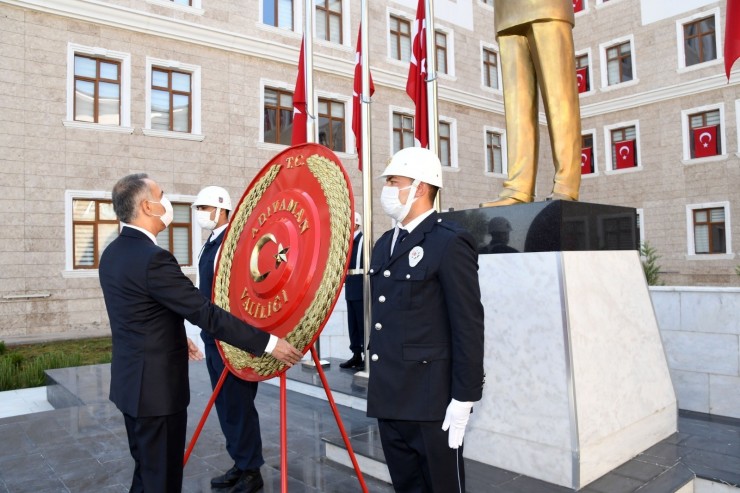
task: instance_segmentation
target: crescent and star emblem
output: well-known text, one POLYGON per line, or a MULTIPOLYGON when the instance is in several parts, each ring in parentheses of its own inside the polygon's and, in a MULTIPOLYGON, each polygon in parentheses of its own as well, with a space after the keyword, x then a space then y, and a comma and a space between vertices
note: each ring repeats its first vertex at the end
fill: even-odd
POLYGON ((269 233, 260 238, 255 245, 250 256, 250 273, 252 280, 256 283, 262 282, 267 278, 271 271, 263 273, 260 272, 258 262, 260 253, 266 244, 271 242, 277 244, 278 253, 273 256, 275 260, 275 270, 279 267, 282 262, 287 262, 287 252, 289 251, 289 247, 285 247, 280 243, 278 243, 274 235, 269 233))
POLYGON ((582 153, 581 156, 581 161, 582 165, 584 165, 588 163, 588 155, 584 153, 582 153))
POLYGON ((702 132, 699 136, 699 141, 705 148, 709 146, 709 144, 712 140, 712 135, 708 132, 702 132), (704 140, 705 135, 707 138, 706 143, 704 140))
POLYGON ((628 155, 630 154, 630 150, 628 146, 626 145, 624 145, 619 148, 619 154, 623 157, 621 158, 626 160, 628 155))

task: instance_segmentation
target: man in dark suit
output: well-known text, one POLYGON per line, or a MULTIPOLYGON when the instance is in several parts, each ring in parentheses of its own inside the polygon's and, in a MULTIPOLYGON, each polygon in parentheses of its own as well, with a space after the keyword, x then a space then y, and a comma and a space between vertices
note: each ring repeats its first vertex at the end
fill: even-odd
POLYGON ((434 152, 420 148, 406 148, 395 154, 383 174, 387 181, 380 198, 384 212, 397 221, 397 226, 383 234, 373 248, 369 273, 373 303, 371 333, 369 343, 370 367, 367 414, 377 418, 383 449, 396 492, 465 492, 462 446, 465 429, 474 402, 481 399, 483 383, 483 353, 484 329, 475 242, 470 234, 440 217, 432 207, 438 190, 442 186, 441 165, 434 152))
POLYGON ((363 357, 364 349, 364 319, 363 286, 364 282, 363 269, 363 257, 362 250, 363 234, 361 230, 362 216, 355 211, 355 228, 349 268, 345 281, 345 298, 347 306, 347 317, 350 342, 350 349, 353 355, 349 360, 340 364, 340 368, 349 369, 364 369, 363 357))
POLYGON ((257 355, 267 352, 290 367, 299 361, 302 354, 286 341, 252 327, 206 300, 183 273, 174 255, 156 245, 156 235, 168 227, 173 217, 172 206, 157 183, 144 174, 127 175, 117 182, 112 193, 113 208, 122 226, 120 234, 104 251, 100 263, 99 275, 110 322, 113 339, 110 398, 124 415, 130 450, 135 463, 131 492, 161 493, 180 492, 182 487, 183 457, 189 400, 188 361, 189 346, 185 333, 184 318, 207 331, 217 338, 257 355))
MULTIPOLYGON (((244 380, 234 375, 228 374, 215 401, 215 405, 220 425, 226 441, 226 449, 235 464, 222 475, 212 478, 211 486, 215 488, 230 488, 237 484, 239 493, 252 493, 258 491, 264 484, 259 468, 264 464, 259 418, 254 402, 258 388, 258 382, 244 380)), ((216 186, 208 186, 201 190, 192 206, 196 210, 195 215, 200 228, 212 232, 202 248, 198 260, 198 289, 208 300, 212 299, 215 268, 217 258, 223 242, 232 205, 230 196, 224 188, 216 186)), ((201 331, 201 337, 204 343, 206 362, 211 382, 214 390, 225 366, 214 339, 207 331, 201 331)))

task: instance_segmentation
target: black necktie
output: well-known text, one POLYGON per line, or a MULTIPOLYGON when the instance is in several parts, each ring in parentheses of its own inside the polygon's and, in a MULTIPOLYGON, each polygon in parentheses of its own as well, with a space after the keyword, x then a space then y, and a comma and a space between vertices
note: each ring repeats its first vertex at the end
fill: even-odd
POLYGON ((409 232, 405 229, 399 228, 399 229, 393 251, 397 250, 396 249, 406 236, 408 236, 409 232))

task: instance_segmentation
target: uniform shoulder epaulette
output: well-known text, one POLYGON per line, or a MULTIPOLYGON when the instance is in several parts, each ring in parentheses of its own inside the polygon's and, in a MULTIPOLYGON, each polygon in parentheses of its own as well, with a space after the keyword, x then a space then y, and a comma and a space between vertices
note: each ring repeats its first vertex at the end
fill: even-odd
POLYGON ((436 221, 437 225, 446 229, 452 232, 457 233, 464 230, 458 223, 439 217, 438 217, 436 221))

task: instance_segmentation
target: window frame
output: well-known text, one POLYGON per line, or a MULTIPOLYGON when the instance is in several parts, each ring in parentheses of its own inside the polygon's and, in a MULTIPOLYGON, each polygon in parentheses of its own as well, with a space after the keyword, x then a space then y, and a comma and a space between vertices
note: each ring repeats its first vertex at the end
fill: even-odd
POLYGON ((490 126, 484 126, 483 139, 483 147, 485 159, 483 163, 483 168, 484 176, 488 176, 498 178, 506 178, 508 175, 507 150, 506 132, 505 128, 494 127, 490 126), (499 134, 501 138, 502 170, 500 174, 492 170, 488 171, 488 159, 489 155, 488 146, 488 140, 487 138, 489 133, 499 134))
POLYGON ((170 60, 159 59, 146 56, 145 94, 145 122, 142 131, 144 135, 176 139, 201 141, 205 139, 201 129, 201 66, 170 60), (171 131, 151 128, 152 80, 152 72, 154 68, 190 73, 191 77, 191 127, 190 132, 171 131))
POLYGON ((578 69, 577 64, 577 60, 582 57, 586 57, 588 61, 588 85, 589 89, 583 93, 579 93, 579 97, 589 96, 595 93, 596 89, 594 82, 594 69, 592 52, 590 47, 583 50, 576 51, 575 53, 576 69, 578 69))
MULTIPOLYGON (((349 10, 350 6, 350 2, 346 0, 340 0, 341 10, 339 14, 340 22, 340 38, 339 42, 326 39, 322 39, 316 36, 317 31, 318 7, 315 1, 312 3, 314 11, 313 25, 314 33, 314 41, 317 43, 335 47, 338 45, 341 46, 349 46, 349 40, 350 36, 349 29, 349 22, 345 22, 350 18, 350 14, 349 10)), ((325 4, 328 4, 330 0, 324 0, 325 4)), ((336 14, 336 12, 327 10, 327 11, 336 14)), ((327 29, 329 29, 329 25, 327 22, 327 29)))
POLYGON ((581 142, 583 139, 583 137, 590 134, 592 139, 592 161, 594 169, 592 173, 584 175, 580 175, 582 179, 586 178, 587 179, 599 176, 598 155, 598 145, 597 132, 595 128, 589 129, 582 129, 581 134, 581 142))
POLYGON ((604 172, 606 175, 626 173, 641 171, 643 168, 643 162, 641 152, 640 124, 639 120, 632 120, 604 126, 605 160, 605 168, 604 172), (615 169, 611 151, 612 146, 611 131, 635 126, 635 154, 637 162, 637 166, 623 169, 615 169))
MULTIPOLYGON (((269 89, 294 95, 294 88, 295 87, 283 82, 274 82, 265 80, 261 80, 260 85, 260 95, 259 116, 258 118, 260 123, 258 147, 273 149, 284 149, 290 145, 272 142, 266 142, 265 139, 264 116, 265 106, 265 91, 269 89)), ((291 111, 293 111, 293 106, 290 107, 291 111)))
MULTIPOLYGON (((153 66, 151 71, 156 71, 167 74, 168 82, 168 87, 160 86, 150 87, 150 90, 157 90, 167 92, 169 97, 168 127, 167 131, 175 132, 192 133, 192 125, 193 127, 192 116, 193 99, 192 90, 192 74, 186 71, 175 69, 165 68, 157 66, 153 66), (184 132, 180 130, 174 130, 174 105, 174 97, 178 95, 185 95, 189 97, 188 112, 188 131, 184 132), (190 92, 186 92, 174 89, 173 82, 173 78, 174 74, 186 75, 190 77, 190 92)), ((151 118, 149 122, 151 126, 151 118)))
POLYGON ((501 74, 500 51, 498 46, 493 44, 481 42, 480 45, 481 71, 481 88, 487 91, 492 91, 496 93, 502 93, 501 82, 501 74), (496 55, 496 63, 495 67, 496 75, 496 83, 497 87, 493 87, 486 84, 486 80, 489 72, 485 69, 488 65, 485 56, 487 51, 496 55))
MULTIPOLYGON (((264 13, 265 9, 264 0, 259 0, 258 18, 256 22, 257 27, 263 29, 282 34, 291 34, 295 35, 303 32, 301 21, 303 12, 302 7, 303 3, 295 0, 291 0, 292 7, 291 14, 292 16, 290 28, 280 27, 264 23, 264 13)), ((276 10, 278 5, 278 0, 275 0, 276 10)))
POLYGON ((639 80, 637 70, 637 61, 635 40, 633 34, 621 37, 599 44, 600 58, 601 91, 609 91, 638 84, 639 80), (608 67, 607 50, 614 47, 626 43, 630 43, 630 52, 632 71, 632 78, 631 80, 609 85, 608 80, 608 67))
POLYGON ((711 105, 707 105, 684 110, 681 111, 682 136, 682 164, 689 164, 704 163, 708 162, 724 160, 729 159, 726 140, 726 131, 724 103, 718 103, 711 105), (691 143, 692 135, 689 120, 691 116, 701 113, 704 113, 719 110, 720 119, 718 135, 720 139, 720 151, 718 155, 714 156, 695 158, 691 157, 691 143))
MULTIPOLYGON (((65 217, 64 221, 65 235, 65 266, 62 274, 62 278, 98 278, 98 268, 74 268, 74 237, 73 214, 73 204, 75 200, 85 200, 108 201, 112 200, 112 195, 110 191, 72 190, 65 190, 64 201, 65 217)), ((191 211, 191 234, 189 240, 189 246, 192 265, 181 265, 182 272, 188 275, 196 274, 197 270, 195 255, 202 242, 202 233, 191 211)), ((192 204, 196 199, 195 195, 176 194, 166 193, 167 197, 174 203, 183 204, 192 204)))
MULTIPOLYGON (((386 55, 388 62, 407 67, 408 68, 409 60, 398 59, 393 57, 391 46, 393 41, 391 35, 391 18, 394 17, 402 21, 408 22, 409 34, 410 55, 413 51, 413 33, 412 26, 415 20, 405 13, 391 8, 387 8, 386 25, 387 50, 386 55)), ((399 55, 401 52, 400 36, 397 43, 399 50, 399 55)))
POLYGON ((448 28, 444 26, 437 25, 435 28, 435 62, 436 60, 436 34, 443 34, 446 39, 446 62, 447 68, 446 72, 441 72, 437 66, 437 74, 439 78, 450 80, 456 80, 455 61, 455 49, 454 51, 455 41, 454 30, 448 28))
MULTIPOLYGON (((449 129, 450 133, 449 138, 449 166, 442 165, 442 169, 447 171, 458 170, 458 163, 457 128, 457 119, 447 117, 440 115, 438 119, 438 124, 444 124, 449 125, 449 129)), ((438 157, 442 140, 440 136, 438 143, 438 157)))
MULTIPOLYGON (((394 137, 395 129, 393 121, 394 114, 398 114, 404 117, 410 118, 412 123, 411 132, 412 145, 406 147, 412 147, 415 145, 414 140, 414 127, 415 123, 414 118, 415 113, 412 109, 394 106, 389 106, 388 110, 389 112, 389 147, 391 150, 391 154, 395 154, 398 150, 394 149, 394 137)), ((402 136, 405 133, 402 126, 401 130, 402 136)))
POLYGON ((722 201, 718 202, 713 202, 690 204, 686 204, 686 213, 687 259, 696 260, 723 260, 736 258, 732 248, 731 210, 729 201, 722 201), (694 212, 698 210, 716 208, 723 208, 725 217, 725 253, 695 253, 694 217, 694 212))
MULTIPOLYGON (((318 116, 319 99, 328 100, 334 103, 342 104, 344 107, 344 135, 345 151, 333 151, 339 156, 345 157, 356 156, 356 153, 349 151, 355 149, 355 138, 351 128, 352 124, 352 111, 351 98, 340 94, 321 91, 316 91, 315 96, 316 100, 315 107, 318 116)), ((318 119, 317 121, 317 132, 318 130, 318 119)))
POLYGON ((65 118, 62 122, 65 127, 76 128, 108 132, 132 134, 134 129, 131 125, 131 53, 114 51, 99 47, 91 47, 69 42, 67 46, 66 101, 66 113, 65 118), (77 55, 114 61, 120 64, 119 74, 120 78, 120 102, 119 125, 111 125, 78 121, 74 120, 75 114, 75 77, 74 62, 77 55))
POLYGON ((678 64, 677 71, 679 73, 687 72, 712 66, 722 64, 724 59, 722 50, 723 44, 722 32, 723 26, 721 19, 719 7, 702 11, 687 17, 676 20, 676 30, 677 60, 678 64), (717 55, 715 59, 691 65, 686 65, 685 41, 684 36, 684 25, 701 20, 713 16, 715 20, 715 48, 717 55))

